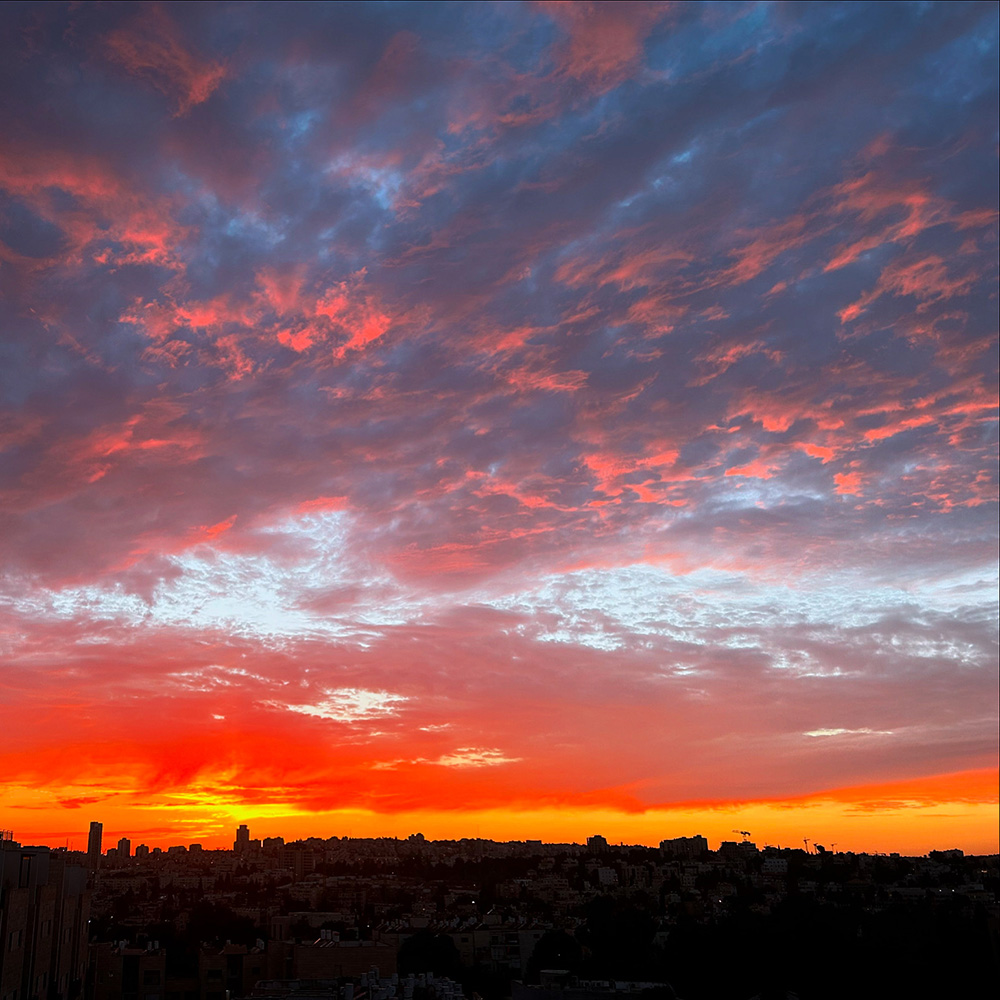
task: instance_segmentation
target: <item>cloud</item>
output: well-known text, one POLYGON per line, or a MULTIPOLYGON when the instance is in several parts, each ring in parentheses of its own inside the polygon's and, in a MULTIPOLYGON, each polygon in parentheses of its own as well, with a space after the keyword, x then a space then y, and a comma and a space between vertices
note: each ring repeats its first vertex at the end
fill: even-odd
POLYGON ((583 82, 598 92, 603 92, 631 77, 641 65, 644 38, 654 24, 669 12, 670 5, 662 3, 623 3, 612 6, 590 3, 565 4, 549 2, 538 4, 556 23, 566 37, 552 47, 551 56, 555 64, 554 74, 583 82))
POLYGON ((145 5, 126 25, 113 31, 105 41, 106 58, 120 65, 130 74, 144 80, 176 101, 175 115, 184 115, 193 107, 203 103, 212 95, 226 75, 226 68, 221 62, 200 60, 184 43, 177 26, 164 7, 157 4, 145 5))
POLYGON ((278 708, 336 722, 351 723, 375 719, 382 715, 393 714, 396 710, 395 705, 405 701, 404 697, 381 691, 370 691, 355 689, 343 689, 325 692, 325 697, 315 703, 303 704, 289 704, 273 701, 263 703, 268 707, 278 708))
POLYGON ((447 767, 472 768, 491 767, 508 763, 517 762, 521 758, 513 758, 505 756, 501 750, 494 748, 478 748, 466 747, 457 749, 436 759, 433 763, 447 767))
POLYGON ((991 768, 995 753, 996 351, 995 10, 980 6, 802 8, 578 4, 438 7, 161 5, 19 9, 1 58, 3 150, 0 154, 0 593, 5 775, 69 803, 87 798, 67 762, 153 809, 171 809, 187 795, 315 813, 339 803, 397 814, 420 802, 451 810, 546 803, 640 813, 668 802, 781 798, 991 768))
POLYGON ((893 735, 891 731, 878 731, 867 728, 855 729, 834 728, 830 729, 823 728, 804 732, 803 735, 810 737, 829 737, 863 735, 893 735))

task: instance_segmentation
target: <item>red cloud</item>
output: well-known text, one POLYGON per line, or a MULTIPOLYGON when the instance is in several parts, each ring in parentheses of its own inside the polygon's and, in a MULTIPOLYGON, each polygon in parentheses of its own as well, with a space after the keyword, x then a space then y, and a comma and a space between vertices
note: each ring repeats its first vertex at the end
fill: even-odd
POLYGON ((728 477, 733 476, 756 478, 767 480, 773 477, 777 470, 776 466, 764 459, 757 459, 744 465, 731 467, 726 469, 724 475, 728 477))
POLYGON ((106 39, 105 54, 131 74, 145 80, 176 102, 175 115, 180 116, 208 99, 226 76, 226 67, 220 62, 202 61, 185 46, 177 26, 160 5, 147 6, 125 26, 115 31, 106 39))
POLYGON ((94 155, 73 153, 55 147, 10 142, 0 153, 0 188, 22 198, 43 218, 59 226, 66 242, 60 252, 63 264, 76 268, 91 263, 108 266, 132 264, 152 264, 176 269, 179 265, 177 250, 187 235, 188 229, 174 220, 172 200, 161 195, 150 194, 128 181, 106 162, 94 155), (66 193, 74 200, 70 208, 65 205, 66 193))
POLYGON ((347 335, 347 341, 336 348, 335 357, 342 358, 350 352, 360 350, 375 341, 379 341, 392 325, 393 320, 373 295, 361 289, 363 273, 328 289, 315 303, 315 315, 327 319, 347 335))
POLYGON ((551 48, 550 56, 555 64, 554 74, 582 82, 595 93, 602 93, 620 84, 641 66, 644 40, 654 25, 670 12, 671 4, 619 2, 613 4, 586 2, 565 3, 543 0, 538 4, 559 26, 568 37, 551 48))

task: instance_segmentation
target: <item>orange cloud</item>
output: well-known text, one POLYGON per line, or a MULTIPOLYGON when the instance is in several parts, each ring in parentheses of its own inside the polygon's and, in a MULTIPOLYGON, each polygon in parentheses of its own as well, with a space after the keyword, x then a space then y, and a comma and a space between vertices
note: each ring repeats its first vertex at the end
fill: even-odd
POLYGON ((724 476, 737 476, 764 479, 769 479, 774 476, 776 469, 771 463, 763 459, 757 459, 749 463, 739 466, 730 467, 725 470, 724 476))
POLYGON ((950 202, 927 189, 924 182, 912 180, 901 181, 893 171, 872 169, 836 186, 829 193, 832 200, 832 211, 837 214, 855 214, 863 224, 878 224, 863 237, 840 247, 825 265, 825 271, 837 270, 855 261, 863 254, 886 243, 908 243, 921 233, 935 226, 946 224, 958 229, 990 226, 995 224, 997 212, 989 210, 958 214, 950 202))
POLYGON ((968 271, 962 276, 952 276, 943 259, 935 254, 918 259, 905 259, 892 262, 882 272, 874 288, 838 313, 842 324, 856 320, 872 303, 885 294, 897 296, 911 295, 918 300, 917 312, 924 311, 930 303, 966 294, 979 276, 968 271))

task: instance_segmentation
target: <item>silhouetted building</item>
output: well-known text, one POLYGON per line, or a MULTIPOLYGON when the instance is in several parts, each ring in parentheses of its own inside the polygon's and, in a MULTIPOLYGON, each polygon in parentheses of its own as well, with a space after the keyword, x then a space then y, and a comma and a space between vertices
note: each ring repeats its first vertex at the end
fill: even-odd
POLYGON ((87 872, 83 867, 67 865, 65 852, 52 852, 46 847, 23 847, 11 839, 0 841, 0 997, 10 1000, 41 998, 45 1000, 74 1000, 81 996, 87 961, 87 931, 89 915, 89 895, 86 890, 87 872))
POLYGON ((91 945, 91 968, 93 977, 89 993, 93 1000, 160 1000, 164 993, 166 978, 166 951, 156 947, 138 948, 120 947, 111 942, 103 942, 91 945))
POLYGON ((381 967, 373 968, 358 975, 316 980, 298 979, 270 979, 257 982, 252 993, 254 1000, 349 1000, 374 997, 384 1000, 411 1000, 415 996, 431 1000, 463 1000, 465 994, 461 985, 449 978, 429 973, 400 976, 395 974, 385 975, 381 967))
POLYGON ((229 997, 248 997, 258 981, 265 978, 267 971, 267 955, 262 947, 247 948, 246 946, 228 943, 221 948, 202 948, 199 953, 199 978, 203 1000, 225 1000, 229 997))
POLYGON ((764 858, 761 867, 761 873, 766 876, 776 875, 781 876, 787 875, 788 871, 788 862, 787 858, 775 856, 769 856, 764 858))
POLYGON ((250 832, 247 824, 242 824, 238 827, 233 849, 235 853, 240 854, 248 853, 250 846, 250 832))
POLYGON ((334 939, 331 932, 321 931, 319 938, 311 942, 271 942, 268 946, 267 956, 270 978, 279 979, 320 980, 359 975, 376 966, 382 974, 396 974, 398 949, 395 945, 370 940, 343 942, 334 939))
POLYGON ((697 857, 709 850, 707 839, 701 835, 696 835, 689 837, 681 837, 664 840, 660 842, 660 849, 663 854, 671 854, 676 857, 697 857))
POLYGON ((103 826, 101 822, 91 822, 90 827, 88 841, 88 865, 91 870, 96 870, 101 866, 103 826))
POLYGON ((119 839, 117 847, 117 855, 120 860, 131 857, 131 841, 127 838, 124 837, 119 839))
POLYGON ((609 845, 605 837, 599 835, 595 835, 587 838, 587 848, 593 853, 604 853, 608 851, 609 845))
POLYGON ((543 970, 540 975, 540 985, 526 985, 516 979, 512 984, 512 1000, 614 1000, 642 996, 654 996, 664 1000, 677 997, 669 983, 661 982, 611 981, 599 980, 581 980, 564 970, 543 970))
POLYGON ((718 851, 719 855, 729 861, 737 861, 744 860, 759 853, 755 843, 747 840, 742 842, 726 841, 721 841, 718 851))
POLYGON ((281 861, 282 867, 290 869, 295 879, 300 880, 310 873, 316 870, 317 863, 322 860, 322 856, 300 844, 286 846, 281 849, 281 861))

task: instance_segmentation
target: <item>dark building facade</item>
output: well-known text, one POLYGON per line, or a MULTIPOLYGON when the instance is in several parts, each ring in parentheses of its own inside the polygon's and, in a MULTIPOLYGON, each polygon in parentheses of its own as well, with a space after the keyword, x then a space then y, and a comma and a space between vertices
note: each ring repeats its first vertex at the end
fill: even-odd
POLYGON ((100 867, 102 854, 103 824, 95 821, 90 824, 88 840, 88 864, 91 870, 96 870, 100 867))
POLYGON ((0 1000, 74 1000, 81 996, 87 961, 87 928, 90 898, 87 888, 87 871, 81 867, 67 864, 64 852, 52 852, 48 847, 23 847, 12 840, 0 841, 0 1000))

